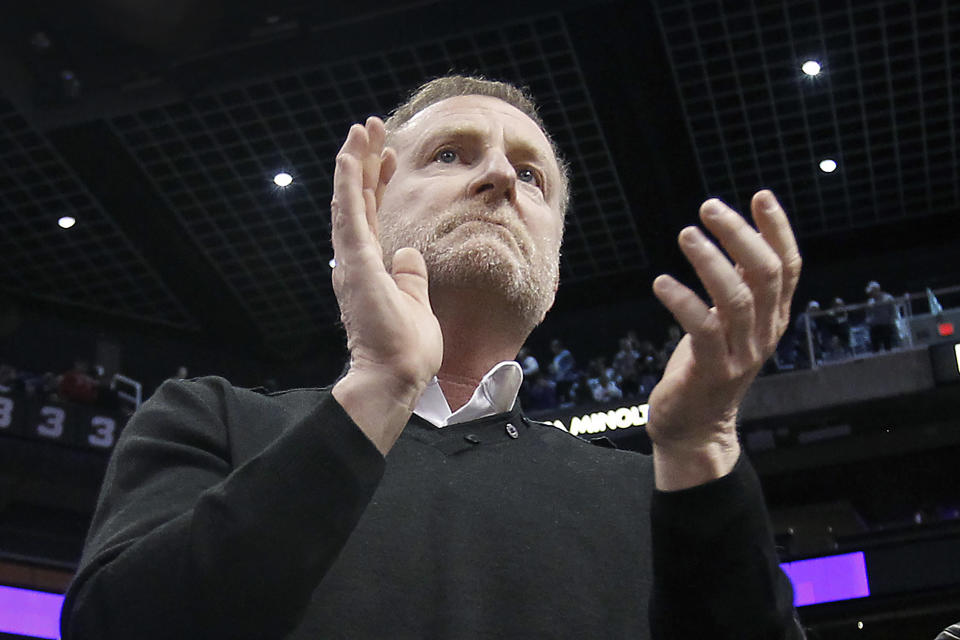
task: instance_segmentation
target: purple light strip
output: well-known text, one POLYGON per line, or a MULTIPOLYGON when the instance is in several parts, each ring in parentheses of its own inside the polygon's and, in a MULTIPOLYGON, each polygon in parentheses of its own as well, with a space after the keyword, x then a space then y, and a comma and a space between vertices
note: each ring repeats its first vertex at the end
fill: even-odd
POLYGON ((50 593, 10 587, 0 586, 0 632, 49 639, 59 639, 59 620, 64 596, 50 593))
POLYGON ((792 582, 794 589, 794 606, 801 606, 870 596, 865 559, 863 551, 845 554, 797 561, 780 565, 792 582))
MULTIPOLYGON (((797 561, 780 565, 793 584, 795 606, 801 606, 870 596, 865 560, 863 552, 845 554, 797 561)), ((0 586, 0 632, 23 635, 55 640, 59 637, 59 620, 64 596, 38 591, 0 586)))

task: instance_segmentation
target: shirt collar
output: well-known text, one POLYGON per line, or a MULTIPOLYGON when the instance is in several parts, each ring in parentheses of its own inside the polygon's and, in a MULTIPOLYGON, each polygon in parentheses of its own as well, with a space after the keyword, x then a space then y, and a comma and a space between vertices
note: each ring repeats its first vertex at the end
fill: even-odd
POLYGON ((421 396, 414 413, 437 427, 447 426, 509 411, 515 403, 523 378, 522 368, 516 361, 503 361, 494 366, 482 379, 469 401, 457 411, 452 413, 435 375, 421 396))

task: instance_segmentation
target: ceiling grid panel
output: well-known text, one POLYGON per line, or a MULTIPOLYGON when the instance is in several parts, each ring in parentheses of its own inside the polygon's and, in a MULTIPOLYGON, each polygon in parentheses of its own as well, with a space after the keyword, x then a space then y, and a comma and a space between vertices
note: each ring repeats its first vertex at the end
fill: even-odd
MULTIPOLYGON (((814 188, 808 190, 816 196, 817 208, 810 207, 807 198, 788 204, 788 211, 800 220, 802 230, 804 222, 813 220, 813 214, 817 214, 819 225, 823 229, 829 226, 827 207, 821 190, 819 177, 816 173, 816 168, 823 151, 815 140, 811 125, 810 111, 807 107, 807 95, 804 91, 805 87, 798 81, 795 87, 796 98, 800 113, 803 130, 806 136, 806 166, 801 175, 809 175, 814 188), (809 209, 812 214, 806 214, 809 209)), ((787 31, 791 62, 795 68, 800 66, 804 56, 798 49, 793 30, 794 18, 790 11, 795 11, 798 6, 810 8, 810 3, 782 4, 784 22, 788 25, 787 31)), ((827 58, 826 52, 822 52, 822 60, 827 58)), ((797 80, 803 80, 798 73, 797 80)))
POLYGON ((958 208, 956 81, 951 74, 960 53, 949 45, 955 41, 960 13, 948 3, 870 2, 816 0, 749 4, 710 0, 660 1, 654 3, 706 193, 728 198, 743 210, 756 186, 774 187, 790 211, 800 236, 813 236, 950 213, 958 208), (799 71, 804 60, 819 60, 821 72, 810 78, 799 71), (828 157, 838 162, 835 172, 822 171, 818 164, 828 157))
MULTIPOLYGON (((828 85, 826 96, 829 103, 829 112, 832 124, 834 150, 829 155, 842 166, 846 166, 844 147, 840 131, 840 123, 832 81, 827 77, 828 85)), ((853 204, 850 194, 849 180, 835 181, 833 192, 842 191, 843 205, 841 212, 846 227, 852 223, 851 213, 853 209, 853 204)), ((832 47, 828 45, 826 35, 827 31, 823 16, 818 6, 815 2, 813 6, 818 27, 818 43, 821 51, 826 52, 832 51, 832 47)), ((824 199, 833 202, 829 195, 824 199)), ((825 60, 830 54, 824 53, 825 60)))
POLYGON ((892 140, 893 150, 892 159, 894 164, 893 179, 897 189, 897 195, 900 202, 904 202, 904 195, 902 166, 897 116, 897 104, 896 100, 897 94, 894 88, 894 74, 891 45, 889 34, 890 26, 887 21, 886 16, 887 7, 880 5, 880 30, 883 49, 883 57, 886 67, 886 78, 889 101, 889 112, 890 123, 889 132, 892 140))
POLYGON ((0 177, 0 200, 3 204, 4 236, 0 241, 0 267, 15 277, 6 280, 3 288, 14 293, 45 300, 62 300, 70 305, 118 316, 144 318, 151 322, 181 328, 194 327, 194 321, 137 251, 49 141, 23 118, 6 99, 0 97, 0 177), (60 216, 73 217, 76 225, 65 229, 57 225, 60 216))

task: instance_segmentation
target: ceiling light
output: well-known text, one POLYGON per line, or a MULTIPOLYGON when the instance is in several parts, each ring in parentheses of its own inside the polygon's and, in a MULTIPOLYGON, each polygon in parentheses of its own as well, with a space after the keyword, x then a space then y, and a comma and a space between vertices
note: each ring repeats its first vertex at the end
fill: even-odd
POLYGON ((801 68, 803 72, 809 76, 815 76, 819 74, 821 70, 821 66, 820 63, 814 60, 809 60, 804 62, 801 68))
POLYGON ((73 227, 76 223, 76 219, 70 216, 64 216, 58 219, 58 224, 61 228, 66 229, 73 227))
POLYGON ((293 182, 293 177, 288 173, 284 172, 280 172, 274 176, 273 180, 276 185, 280 187, 285 187, 289 186, 293 182))
POLYGON ((830 158, 827 158, 822 160, 819 164, 819 168, 825 173, 831 173, 836 170, 837 166, 836 161, 830 158))

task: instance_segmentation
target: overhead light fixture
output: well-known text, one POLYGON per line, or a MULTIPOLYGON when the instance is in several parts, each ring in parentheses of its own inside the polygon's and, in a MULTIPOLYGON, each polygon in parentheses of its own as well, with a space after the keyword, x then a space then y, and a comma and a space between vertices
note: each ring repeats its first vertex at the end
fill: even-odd
POLYGON ((801 68, 803 72, 809 76, 815 76, 819 74, 821 70, 821 66, 819 62, 814 60, 808 60, 803 63, 801 68))
POLYGON ((290 185, 293 181, 293 177, 288 173, 284 172, 280 172, 274 176, 273 180, 276 185, 280 187, 286 187, 290 185))
POLYGON ((830 158, 827 158, 820 161, 819 166, 820 170, 826 173, 832 173, 837 169, 837 165, 836 161, 830 158))
POLYGON ((69 216, 63 216, 59 218, 58 223, 59 226, 64 229, 68 229, 72 227, 76 224, 76 218, 69 216))

